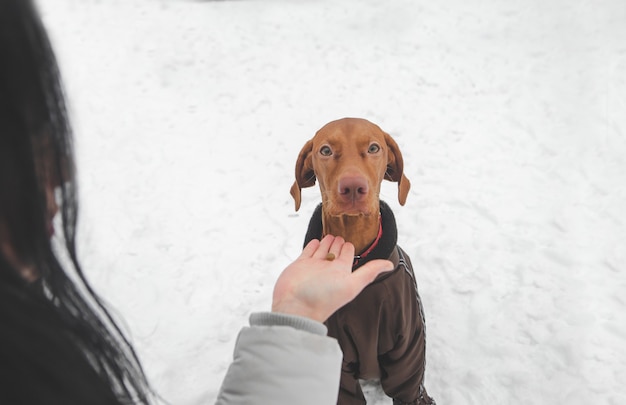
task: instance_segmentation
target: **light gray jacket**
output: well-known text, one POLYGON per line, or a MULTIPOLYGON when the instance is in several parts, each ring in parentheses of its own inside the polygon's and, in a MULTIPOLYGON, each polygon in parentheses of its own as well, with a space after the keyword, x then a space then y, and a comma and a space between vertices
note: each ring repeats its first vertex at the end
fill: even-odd
POLYGON ((327 330, 325 325, 306 318, 276 313, 255 313, 250 316, 250 327, 243 328, 238 337, 235 347, 233 360, 227 372, 215 405, 333 405, 337 404, 342 358, 342 353, 336 340, 326 336, 327 330))

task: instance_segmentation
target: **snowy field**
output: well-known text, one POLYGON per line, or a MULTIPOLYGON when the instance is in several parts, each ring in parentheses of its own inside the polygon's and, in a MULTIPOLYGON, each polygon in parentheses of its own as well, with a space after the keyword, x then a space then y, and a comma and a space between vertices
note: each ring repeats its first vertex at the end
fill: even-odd
MULTIPOLYGON (((304 189, 302 209, 296 214, 289 194, 296 156, 303 144, 326 122, 346 116, 369 118, 395 137, 405 156, 405 172, 413 186, 405 207, 397 204, 395 184, 386 183, 381 196, 396 211, 400 245, 412 256, 427 317, 427 389, 440 405, 501 404, 626 404, 626 5, 623 1, 373 0, 243 0, 235 1, 165 0, 38 0, 64 73, 76 133, 82 204, 80 252, 89 277, 125 322, 155 388, 172 405, 212 404, 230 360, 237 334, 251 312, 269 309, 273 284, 281 270, 298 255, 309 217, 319 200, 318 189, 304 189)), ((375 387, 367 388, 371 405, 392 403, 375 387)))

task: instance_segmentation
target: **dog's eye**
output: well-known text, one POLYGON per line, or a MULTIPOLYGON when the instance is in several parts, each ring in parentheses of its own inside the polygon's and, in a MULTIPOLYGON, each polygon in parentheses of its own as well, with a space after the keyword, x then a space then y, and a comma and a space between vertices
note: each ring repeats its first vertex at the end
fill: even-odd
POLYGON ((332 155, 332 151, 330 147, 327 145, 323 145, 320 150, 320 154, 324 156, 330 156, 332 155))
POLYGON ((373 143, 369 146, 368 153, 369 153, 373 154, 378 152, 379 150, 380 152, 380 146, 378 144, 374 143, 373 143))

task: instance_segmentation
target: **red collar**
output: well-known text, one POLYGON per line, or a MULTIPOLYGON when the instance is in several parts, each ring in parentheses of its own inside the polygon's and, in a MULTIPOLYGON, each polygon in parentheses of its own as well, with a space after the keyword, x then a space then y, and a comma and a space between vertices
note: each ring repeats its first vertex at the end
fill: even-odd
POLYGON ((372 243, 364 252, 359 255, 355 255, 354 260, 353 267, 357 266, 358 262, 362 259, 363 259, 370 253, 371 253, 378 244, 381 238, 383 233, 382 222, 382 216, 379 215, 379 228, 378 233, 376 238, 372 243))

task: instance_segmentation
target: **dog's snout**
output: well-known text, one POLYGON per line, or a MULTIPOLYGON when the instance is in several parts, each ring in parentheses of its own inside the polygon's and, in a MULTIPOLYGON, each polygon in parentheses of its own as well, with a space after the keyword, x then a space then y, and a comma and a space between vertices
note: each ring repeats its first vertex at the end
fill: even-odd
POLYGON ((358 176, 347 176, 340 179, 338 184, 339 192, 339 196, 346 201, 358 201, 365 198, 368 194, 369 190, 368 184, 365 178, 358 176))

